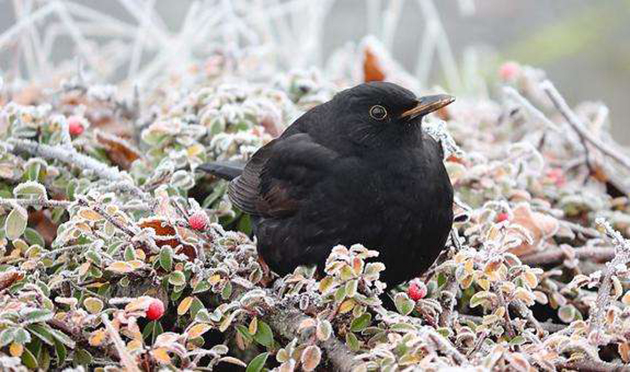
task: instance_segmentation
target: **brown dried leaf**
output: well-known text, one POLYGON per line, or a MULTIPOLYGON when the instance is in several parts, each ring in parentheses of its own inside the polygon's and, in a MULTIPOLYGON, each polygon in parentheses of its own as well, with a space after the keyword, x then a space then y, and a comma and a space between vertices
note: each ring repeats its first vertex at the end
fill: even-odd
POLYGON ((178 306, 177 311, 178 315, 184 315, 189 309, 195 297, 189 296, 182 300, 178 306))
POLYGON ((519 225, 531 232, 533 239, 532 243, 524 242, 519 246, 510 250, 510 252, 520 256, 532 253, 538 250, 542 242, 553 236, 559 229, 559 221, 553 217, 537 212, 532 211, 529 203, 521 203, 514 208, 509 222, 519 225))
POLYGON ((385 74, 381 67, 377 57, 372 51, 367 48, 364 51, 363 68, 364 82, 377 81, 385 81, 385 74))
POLYGON ((202 335, 211 329, 212 329, 212 326, 208 324, 204 323, 200 323, 190 328, 186 333, 187 334, 189 338, 193 338, 198 337, 202 335))
POLYGON ((319 364, 321 360, 321 351, 318 346, 312 345, 307 347, 306 347, 302 353, 301 359, 302 367, 304 371, 313 371, 319 364))
POLYGON ((131 144, 119 137, 112 134, 105 133, 101 131, 96 131, 95 136, 96 141, 101 147, 105 149, 106 154, 110 161, 124 170, 127 170, 134 161, 141 157, 140 152, 134 148, 131 144))

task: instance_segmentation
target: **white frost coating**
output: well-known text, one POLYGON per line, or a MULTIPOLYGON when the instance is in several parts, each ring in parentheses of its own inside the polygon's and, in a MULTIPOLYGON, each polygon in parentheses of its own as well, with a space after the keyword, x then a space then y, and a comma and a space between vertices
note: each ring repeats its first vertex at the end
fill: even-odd
MULTIPOLYGON (((13 71, 18 78, 6 84, 12 86, 20 83, 21 78, 30 82, 47 83, 56 72, 69 72, 75 68, 73 63, 52 63, 59 59, 54 47, 58 40, 71 41, 78 59, 85 62, 86 73, 95 74, 96 80, 113 82, 121 79, 120 72, 125 70, 126 76, 122 78, 143 87, 154 82, 156 77, 182 73, 194 63, 203 62, 209 57, 218 53, 236 61, 250 57, 261 58, 271 61, 284 70, 324 65, 329 56, 323 55, 324 33, 338 0, 239 0, 204 2, 191 2, 178 30, 170 30, 166 25, 165 14, 161 14, 156 1, 139 2, 128 0, 115 0, 126 13, 118 17, 88 3, 82 4, 68 0, 45 2, 34 0, 21 0, 12 26, 0 34, 0 57, 10 57, 19 70, 13 71)), ((462 86, 461 74, 433 0, 419 0, 404 7, 404 11, 414 11, 425 25, 420 37, 415 74, 423 85, 427 87, 427 77, 436 62, 443 71, 452 90, 462 86)), ((366 34, 374 35, 388 49, 399 34, 407 31, 399 28, 404 1, 381 1, 368 0, 356 3, 356 8, 366 8, 368 28, 366 34)), ((459 12, 466 16, 475 13, 475 0, 459 0, 459 12)), ((250 75, 259 77, 273 74, 274 68, 259 65, 251 68, 250 75)), ((238 66, 239 74, 244 69, 238 66)))

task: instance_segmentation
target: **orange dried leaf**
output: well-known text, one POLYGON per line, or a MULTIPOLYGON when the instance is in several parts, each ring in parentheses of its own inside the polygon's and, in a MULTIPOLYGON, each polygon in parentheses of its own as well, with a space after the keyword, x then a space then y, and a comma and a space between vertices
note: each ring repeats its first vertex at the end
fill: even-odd
POLYGON ((92 333, 89 338, 89 344, 92 346, 98 347, 98 346, 102 345, 106 337, 106 333, 104 329, 100 329, 93 332, 92 333))
POLYGON ((115 261, 106 268, 106 270, 121 274, 132 272, 134 269, 132 265, 130 263, 122 261, 115 261))
POLYGON ((618 344, 618 351, 622 359, 625 363, 629 363, 630 361, 630 343, 626 342, 624 342, 618 344))
POLYGON ((88 208, 82 208, 77 214, 81 217, 86 220, 96 222, 94 221, 99 221, 104 219, 104 217, 100 215, 100 214, 93 210, 88 208))
POLYGON ((178 306, 177 311, 178 315, 184 315, 189 309, 195 297, 189 296, 182 300, 178 306))
POLYGON ((347 299, 340 305, 339 309, 339 313, 343 314, 348 312, 352 310, 354 307, 356 303, 353 299, 347 299))
POLYGON ((127 348, 128 350, 133 352, 134 351, 139 350, 142 348, 143 344, 141 340, 142 339, 134 339, 127 344, 127 348))
POLYGON ((171 363, 171 359, 166 349, 164 348, 155 348, 151 353, 153 357, 158 363, 163 364, 169 364, 171 363))
POLYGON ((186 333, 187 334, 189 338, 193 338, 198 337, 202 335, 211 329, 212 329, 212 326, 206 323, 200 323, 190 328, 186 333))
POLYGON ((24 350, 24 349, 23 345, 15 342, 13 342, 10 346, 9 350, 12 357, 20 357, 22 354, 24 350))

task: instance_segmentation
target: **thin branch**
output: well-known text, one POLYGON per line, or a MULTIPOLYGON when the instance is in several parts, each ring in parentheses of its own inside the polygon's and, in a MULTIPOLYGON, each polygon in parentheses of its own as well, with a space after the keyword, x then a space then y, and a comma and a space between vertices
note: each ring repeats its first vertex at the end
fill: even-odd
MULTIPOLYGON (((362 363, 354 358, 356 357, 347 346, 335 337, 331 337, 326 341, 317 343, 325 352, 335 371, 345 372, 349 372, 362 363)), ((283 337, 290 340, 297 336, 300 323, 308 317, 296 310, 284 310, 276 309, 273 313, 267 314, 266 318, 270 326, 279 334, 283 337)))
POLYGON ((524 97, 515 89, 511 87, 504 87, 503 90, 505 94, 517 102, 531 113, 535 118, 539 120, 547 127, 557 132, 561 131, 557 124, 550 120, 543 112, 539 110, 528 100, 524 97))
POLYGON ((12 152, 17 152, 24 151, 36 156, 39 156, 44 158, 57 160, 72 166, 76 166, 93 171, 100 178, 116 181, 127 180, 128 176, 122 173, 117 169, 109 166, 91 157, 79 153, 75 150, 60 146, 53 146, 42 144, 27 140, 12 138, 6 142, 0 142, 8 145, 12 152))
POLYGON ((625 372, 630 371, 630 366, 616 363, 586 359, 585 360, 573 361, 568 361, 562 362, 557 364, 556 367, 563 369, 568 369, 580 371, 599 372, 625 372))
POLYGON ((570 125, 577 133, 582 138, 591 144, 604 154, 610 157, 628 169, 630 169, 630 158, 616 151, 609 145, 605 143, 600 139, 592 134, 568 105, 565 100, 550 81, 546 80, 539 85, 547 95, 558 110, 564 117, 570 125))
POLYGON ((109 319, 107 314, 102 314, 101 319, 105 326, 106 330, 118 353, 119 358, 122 365, 125 371, 134 372, 141 372, 135 360, 128 351, 124 342, 121 338, 117 330, 113 326, 109 319))
MULTIPOLYGON (((552 323, 550 322, 539 322, 540 327, 544 330, 550 333, 554 333, 565 329, 568 327, 565 325, 552 323)), ((479 316, 463 314, 459 314, 458 317, 459 319, 467 321, 471 321, 475 323, 479 323, 479 324, 483 323, 483 317, 479 316)))
MULTIPOLYGON (((522 263, 532 266, 533 265, 541 265, 560 262, 569 257, 565 251, 561 249, 553 249, 531 254, 520 258, 521 258, 522 263)), ((594 259, 604 261, 611 260, 615 255, 615 248, 611 247, 584 247, 574 249, 575 257, 579 259, 594 259)))
MULTIPOLYGON (((597 295, 596 303, 591 307, 590 314, 590 331, 599 332, 603 326, 607 309, 613 299, 610 293, 613 285, 612 280, 616 268, 620 265, 626 265, 630 260, 630 244, 619 232, 615 231, 608 222, 600 218, 595 222, 605 230, 607 236, 615 243, 616 253, 613 259, 607 263, 603 271, 601 283, 597 295)), ((600 342, 599 337, 595 337, 595 342, 600 342)))
POLYGON ((0 206, 7 207, 12 207, 15 203, 23 207, 38 207, 57 208, 61 208, 68 209, 72 204, 72 202, 63 200, 34 199, 23 199, 9 198, 11 199, 0 198, 0 206))

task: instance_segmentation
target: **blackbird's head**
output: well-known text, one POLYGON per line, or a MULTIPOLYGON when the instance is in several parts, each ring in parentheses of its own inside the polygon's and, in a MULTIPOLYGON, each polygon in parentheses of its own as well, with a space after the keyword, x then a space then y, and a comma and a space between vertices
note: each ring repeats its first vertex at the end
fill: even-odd
POLYGON ((424 116, 453 102, 455 98, 445 94, 418 97, 412 92, 398 85, 387 82, 371 82, 359 85, 341 92, 335 96, 332 102, 335 114, 336 129, 341 135, 355 144, 365 147, 374 147, 417 142, 421 139, 421 123, 424 116))

